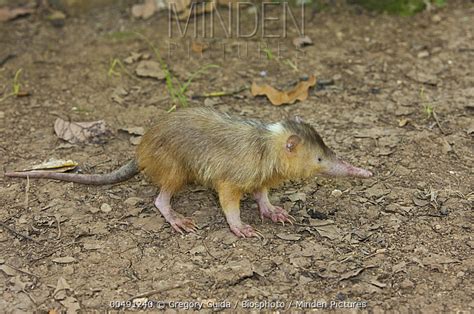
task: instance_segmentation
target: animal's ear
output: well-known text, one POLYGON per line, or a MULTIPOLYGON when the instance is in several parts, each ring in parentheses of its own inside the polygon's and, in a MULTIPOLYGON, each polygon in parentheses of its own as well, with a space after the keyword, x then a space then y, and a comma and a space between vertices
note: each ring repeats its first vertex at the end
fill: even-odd
POLYGON ((301 116, 297 115, 293 117, 293 120, 298 123, 303 123, 304 121, 304 120, 301 116))
POLYGON ((289 136, 286 142, 286 146, 285 146, 287 151, 289 152, 293 152, 301 141, 301 138, 297 135, 292 135, 290 136, 289 136))

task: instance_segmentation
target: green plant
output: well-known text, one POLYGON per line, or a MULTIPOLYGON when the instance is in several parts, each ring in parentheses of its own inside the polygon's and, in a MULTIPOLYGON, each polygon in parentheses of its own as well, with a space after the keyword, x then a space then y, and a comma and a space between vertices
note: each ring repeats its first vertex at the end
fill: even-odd
POLYGON ((1 97, 0 102, 3 101, 9 97, 14 96, 19 96, 21 89, 20 74, 21 76, 22 70, 21 68, 17 70, 14 76, 12 84, 12 92, 7 94, 2 98, 1 97))
POLYGON ((107 74, 109 78, 113 76, 121 76, 121 71, 128 75, 131 78, 136 80, 137 78, 130 73, 123 64, 118 58, 114 58, 111 62, 111 63, 109 67, 108 72, 107 74), (116 68, 118 67, 120 71, 117 71, 116 68))
POLYGON ((432 103, 428 100, 428 98, 424 93, 424 87, 422 87, 420 91, 420 98, 422 99, 423 109, 427 116, 427 119, 434 119, 435 122, 441 132, 441 133, 445 134, 445 132, 442 126, 439 118, 432 103))
POLYGON ((422 99, 423 109, 426 114, 428 119, 432 117, 434 112, 434 108, 432 104, 429 101, 425 93, 424 87, 422 87, 420 91, 420 98, 422 99))
POLYGON ((432 3, 437 6, 440 7, 444 6, 446 4, 446 0, 432 0, 432 3))
POLYGON ((296 72, 300 71, 299 70, 297 65, 289 59, 287 59, 282 62, 287 65, 291 68, 296 72))
POLYGON ((372 10, 380 12, 386 12, 392 14, 397 14, 403 16, 410 16, 415 14, 427 8, 432 4, 439 6, 443 6, 446 2, 446 0, 351 0, 350 2, 360 5, 369 10, 372 10))
POLYGON ((262 49, 264 53, 265 52, 267 59, 270 60, 274 59, 274 56, 272 52, 269 48, 264 48, 262 49))
POLYGON ((105 38, 110 40, 117 41, 125 41, 136 38, 136 32, 130 31, 115 31, 117 32, 112 32, 105 34, 105 38))
POLYGON ((218 65, 212 64, 205 65, 199 68, 194 72, 193 72, 185 83, 180 82, 179 79, 173 76, 167 64, 163 60, 157 48, 153 45, 149 39, 140 33, 135 34, 145 41, 154 53, 157 59, 160 64, 165 76, 166 87, 171 98, 174 104, 168 111, 172 111, 176 109, 176 103, 178 103, 182 106, 188 106, 188 100, 185 94, 189 86, 194 79, 199 75, 203 73, 208 69, 213 68, 218 68, 218 65))

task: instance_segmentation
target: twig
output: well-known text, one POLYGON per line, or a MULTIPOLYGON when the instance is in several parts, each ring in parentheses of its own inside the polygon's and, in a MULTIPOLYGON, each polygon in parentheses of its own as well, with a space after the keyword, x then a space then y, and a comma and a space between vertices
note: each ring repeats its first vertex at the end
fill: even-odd
POLYGON ((152 290, 148 292, 142 293, 134 296, 130 298, 127 302, 131 302, 135 299, 140 298, 149 297, 153 295, 167 291, 176 289, 182 287, 183 284, 178 284, 171 286, 165 287, 160 289, 152 290))
POLYGON ((39 243, 38 241, 27 235, 21 233, 17 231, 11 227, 2 222, 0 222, 0 226, 1 226, 15 235, 16 235, 29 240, 35 243, 39 243))
POLYGON ((20 269, 9 264, 5 264, 9 267, 17 271, 34 277, 39 278, 41 277, 30 272, 20 269))
POLYGON ((17 56, 14 54, 7 54, 6 56, 0 59, 0 67, 1 67, 6 64, 6 62, 10 60, 11 59, 15 58, 17 56))
POLYGON ((56 239, 59 240, 61 237, 61 232, 60 221, 57 215, 53 216, 55 217, 57 224, 58 234, 56 239))
POLYGON ((25 209, 28 209, 29 197, 29 193, 30 185, 29 176, 25 177, 27 178, 27 182, 25 190, 25 209))
POLYGON ((248 89, 250 87, 246 86, 244 86, 236 90, 226 91, 220 91, 207 93, 199 95, 193 95, 192 98, 194 99, 199 98, 218 97, 228 96, 232 96, 241 92, 248 89))
POLYGON ((432 115, 438 127, 443 135, 445 135, 446 134, 441 125, 437 115, 435 111, 433 109, 432 114, 432 115))
POLYGON ((217 257, 216 257, 212 254, 211 253, 208 248, 204 241, 202 243, 207 252, 212 258, 217 259, 217 257))

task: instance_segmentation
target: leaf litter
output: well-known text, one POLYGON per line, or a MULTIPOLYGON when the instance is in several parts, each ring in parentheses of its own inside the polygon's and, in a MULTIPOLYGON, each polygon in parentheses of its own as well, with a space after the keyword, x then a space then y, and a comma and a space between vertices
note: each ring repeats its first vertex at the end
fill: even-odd
POLYGON ((34 12, 34 8, 23 7, 13 8, 9 8, 3 7, 5 8, 0 8, 0 22, 5 22, 21 17, 32 14, 34 12))
POLYGON ((54 129, 57 136, 62 139, 72 144, 82 144, 86 143, 101 144, 105 143, 105 139, 111 134, 111 132, 108 127, 104 120, 102 120, 91 122, 74 122, 66 121, 58 117, 54 124, 54 129))
POLYGON ((304 81, 300 81, 295 87, 287 91, 281 91, 267 84, 259 85, 254 82, 251 87, 251 92, 253 96, 266 96, 270 101, 273 105, 277 106, 285 104, 294 104, 297 100, 302 101, 307 99, 309 95, 309 89, 316 84, 316 76, 311 76, 308 80, 304 81))
POLYGON ((61 172, 66 172, 75 169, 79 164, 76 162, 71 160, 55 159, 49 159, 48 161, 35 165, 34 165, 29 168, 28 168, 21 170, 22 172, 33 171, 38 171, 61 172))

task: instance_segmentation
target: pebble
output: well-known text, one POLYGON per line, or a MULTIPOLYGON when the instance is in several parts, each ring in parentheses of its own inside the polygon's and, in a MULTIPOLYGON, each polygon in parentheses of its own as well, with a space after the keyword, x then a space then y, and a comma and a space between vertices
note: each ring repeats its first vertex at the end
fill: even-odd
POLYGON ((438 224, 437 223, 434 227, 436 231, 437 230, 438 231, 442 229, 442 226, 438 224))
POLYGON ((436 23, 439 23, 442 19, 440 15, 435 14, 435 15, 432 16, 431 20, 436 23))
POLYGON ((336 189, 332 191, 331 194, 332 197, 338 198, 342 195, 342 191, 338 189, 336 189))
POLYGON ((458 278, 462 277, 466 274, 462 271, 459 271, 456 275, 458 278))
POLYGON ((425 58, 429 57, 430 53, 426 50, 422 51, 417 54, 417 57, 421 59, 421 58, 425 58))
POLYGON ((406 289, 413 288, 414 286, 414 284, 411 280, 407 279, 406 279, 401 282, 400 286, 402 289, 406 289))
POLYGON ((135 206, 139 203, 145 201, 141 198, 137 197, 131 197, 127 198, 124 202, 126 204, 131 206, 135 206))
POLYGON ((106 203, 103 203, 100 208, 101 211, 105 213, 107 213, 111 211, 112 209, 110 205, 106 203))
POLYGON ((442 207, 440 210, 440 214, 445 216, 449 214, 449 209, 446 207, 442 207))
POLYGON ((3 119, 5 117, 5 113, 2 111, 0 111, 0 119, 3 119))
POLYGON ((342 292, 338 292, 336 295, 336 299, 340 301, 343 301, 347 299, 347 296, 342 292))

